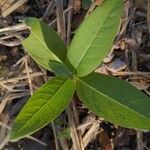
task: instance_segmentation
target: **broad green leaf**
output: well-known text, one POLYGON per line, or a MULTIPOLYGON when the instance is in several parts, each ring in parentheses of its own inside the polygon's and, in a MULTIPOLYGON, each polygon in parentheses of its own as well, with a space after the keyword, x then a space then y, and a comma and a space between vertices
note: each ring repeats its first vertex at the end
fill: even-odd
POLYGON ((10 139, 11 141, 15 141, 28 135, 33 133, 46 125, 56 118, 66 107, 71 99, 73 95, 75 89, 74 85, 73 80, 63 77, 55 77, 43 85, 40 89, 36 91, 26 104, 17 117, 12 128, 10 139))
POLYGON ((50 27, 46 24, 38 19, 34 18, 26 18, 24 22, 25 22, 27 26, 31 27, 31 33, 29 37, 22 42, 23 46, 24 46, 31 57, 37 62, 45 68, 56 73, 57 74, 61 73, 59 72, 66 74, 64 75, 69 74, 69 70, 62 64, 65 62, 67 49, 66 48, 63 42, 56 32, 50 27))
POLYGON ((133 128, 145 130, 150 130, 150 98, 125 81, 112 77, 100 74, 94 73, 80 79, 77 79, 77 92, 79 96, 82 101, 91 111, 95 113, 99 116, 111 122, 127 128, 133 128))
POLYGON ((74 67, 77 71, 77 75, 80 77, 84 76, 96 69, 106 56, 113 43, 115 36, 117 32, 121 17, 123 8, 123 0, 105 0, 102 5, 101 5, 82 23, 74 37, 74 38, 68 50, 68 54, 67 55, 70 62, 74 67))

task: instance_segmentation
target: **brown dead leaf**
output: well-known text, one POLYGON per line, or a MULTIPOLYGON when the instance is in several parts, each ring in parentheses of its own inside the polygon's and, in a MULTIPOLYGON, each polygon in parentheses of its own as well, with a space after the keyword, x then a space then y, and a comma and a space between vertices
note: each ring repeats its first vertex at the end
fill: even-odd
POLYGON ((102 150, 113 150, 113 146, 110 138, 109 139, 109 134, 108 136, 107 132, 105 132, 104 130, 98 134, 98 138, 102 146, 102 150))

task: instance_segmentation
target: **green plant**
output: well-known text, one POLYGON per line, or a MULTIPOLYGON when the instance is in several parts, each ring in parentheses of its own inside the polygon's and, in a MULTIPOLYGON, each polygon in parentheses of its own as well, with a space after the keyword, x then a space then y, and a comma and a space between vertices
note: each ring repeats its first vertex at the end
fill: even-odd
POLYGON ((55 73, 57 77, 52 78, 34 93, 24 107, 16 119, 11 131, 10 140, 14 141, 33 133, 46 125, 56 118, 67 106, 76 90, 81 101, 93 112, 99 116, 102 117, 111 122, 127 128, 134 128, 144 130, 150 130, 150 98, 145 95, 131 85, 122 80, 116 78, 93 72, 104 58, 108 52, 112 45, 119 25, 123 7, 123 0, 105 0, 103 4, 99 7, 82 23, 74 37, 67 51, 66 47, 55 31, 40 20, 33 18, 27 18, 25 22, 31 29, 31 35, 22 43, 32 58, 45 68, 55 73))

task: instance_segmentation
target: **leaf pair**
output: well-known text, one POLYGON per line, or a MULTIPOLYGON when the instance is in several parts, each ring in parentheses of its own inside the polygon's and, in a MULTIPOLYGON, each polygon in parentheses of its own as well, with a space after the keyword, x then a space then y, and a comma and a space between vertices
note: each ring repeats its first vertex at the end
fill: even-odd
POLYGON ((106 0, 103 5, 98 7, 81 25, 74 37, 69 47, 68 52, 63 42, 55 31, 50 27, 41 21, 35 18, 27 18, 25 21, 26 24, 31 27, 31 35, 27 39, 22 42, 24 46, 32 58, 45 68, 53 72, 57 75, 62 75, 69 76, 70 74, 69 68, 73 73, 75 73, 80 77, 87 75, 96 69, 103 60, 107 54, 112 45, 117 31, 118 31, 118 27, 122 13, 123 5, 123 0, 106 0))
POLYGON ((46 83, 36 92, 33 95, 24 107, 16 119, 11 132, 10 140, 14 141, 33 133, 46 125, 56 118, 67 106, 73 95, 76 89, 78 95, 83 103, 93 112, 109 121, 122 126, 130 128, 134 128, 146 130, 150 130, 150 113, 149 109, 150 103, 150 99, 145 95, 126 82, 112 77, 95 73, 90 73, 95 70, 105 57, 112 45, 117 32, 122 12, 123 4, 123 0, 105 0, 103 4, 99 7, 83 22, 75 35, 67 52, 63 42, 55 31, 44 23, 34 18, 29 18, 25 21, 27 25, 31 27, 31 35, 23 43, 28 52, 32 57, 36 61, 45 68, 55 73, 59 77, 55 77, 46 83))

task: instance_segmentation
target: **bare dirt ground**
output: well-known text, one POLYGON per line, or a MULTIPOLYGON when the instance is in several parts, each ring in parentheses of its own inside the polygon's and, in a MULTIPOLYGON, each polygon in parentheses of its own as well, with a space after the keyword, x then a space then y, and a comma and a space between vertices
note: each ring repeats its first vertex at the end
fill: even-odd
MULTIPOLYGON (((0 73, 0 149, 5 150, 71 150, 69 149, 78 150, 113 150, 150 150, 150 132, 144 132, 123 128, 105 121, 101 118, 99 118, 93 114, 82 104, 78 98, 71 102, 69 106, 55 121, 31 136, 14 143, 9 142, 9 133, 13 122, 19 112, 30 96, 39 87, 53 74, 47 71, 36 64, 21 45, 21 41, 29 35, 29 31, 25 25, 20 21, 29 16, 40 18, 55 29, 60 35, 68 47, 76 29, 85 17, 91 13, 97 5, 101 5, 103 0, 90 0, 93 2, 85 4, 83 0, 16 0, 0 0, 0 73)), ((104 61, 96 71, 102 73, 124 79, 149 96, 150 94, 150 0, 124 0, 124 13, 122 18, 121 25, 112 48, 104 61)))

